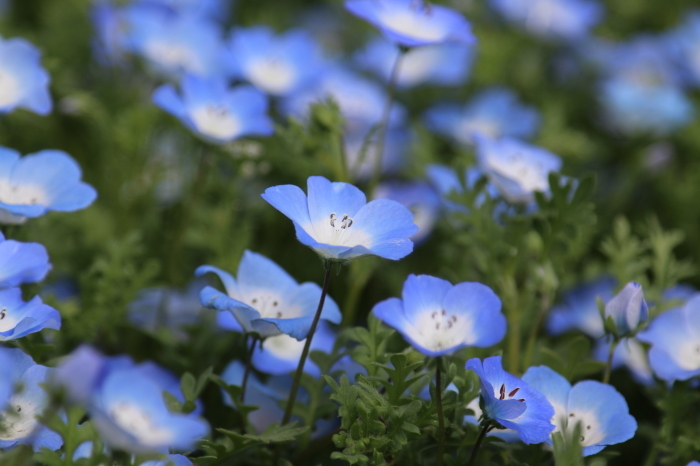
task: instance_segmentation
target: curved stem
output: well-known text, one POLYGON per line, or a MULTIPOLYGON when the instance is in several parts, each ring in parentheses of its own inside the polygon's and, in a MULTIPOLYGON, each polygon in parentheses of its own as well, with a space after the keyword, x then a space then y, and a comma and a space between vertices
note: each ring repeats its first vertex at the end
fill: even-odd
POLYGON ((251 369, 251 365, 252 355, 256 344, 258 340, 254 335, 251 339, 251 343, 247 353, 247 360, 241 387, 242 390, 240 400, 242 405, 244 405, 244 401, 247 383, 251 369))
POLYGON ((541 305, 536 320, 530 331, 526 345, 524 357, 523 367, 529 367, 531 362, 539 330, 546 315, 549 310, 550 304, 550 293, 547 291, 542 294, 541 305))
POLYGON ((603 383, 608 384, 609 382, 612 366, 613 359, 615 350, 619 343, 620 342, 614 339, 611 343, 609 350, 606 368, 603 378, 603 383))
POLYGON ((484 425, 482 430, 476 442, 468 463, 468 466, 474 466, 475 462, 479 448, 488 431, 490 427, 490 421, 484 425))
POLYGON ((445 437, 444 420, 442 402, 441 366, 441 361, 439 358, 438 361, 436 371, 436 400, 438 420, 438 449, 437 466, 442 466, 444 453, 444 435, 445 437))

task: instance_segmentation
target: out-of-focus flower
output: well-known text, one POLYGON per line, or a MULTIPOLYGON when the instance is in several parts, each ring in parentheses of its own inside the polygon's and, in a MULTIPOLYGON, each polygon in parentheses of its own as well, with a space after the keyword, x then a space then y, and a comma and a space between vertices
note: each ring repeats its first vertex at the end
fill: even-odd
POLYGON ((51 77, 41 65, 40 60, 40 51, 29 42, 21 38, 4 39, 0 35, 0 114, 10 112, 17 108, 24 108, 41 115, 47 115, 52 110, 52 102, 48 87, 51 77))
POLYGON ((149 6, 166 8, 177 15, 200 17, 220 21, 224 21, 229 13, 229 10, 234 1, 226 0, 136 0, 131 4, 141 6, 149 6))
MULTIPOLYGON (((210 271, 218 275, 225 287, 225 293, 208 286, 201 290, 200 298, 203 305, 213 309, 230 312, 246 332, 256 332, 263 338, 281 334, 286 334, 300 341, 307 337, 319 302, 322 290, 317 284, 310 282, 299 284, 279 266, 268 258, 250 251, 245 251, 238 268, 237 279, 221 269, 207 265, 199 267, 195 272, 198 277, 210 271)), ((320 317, 338 324, 342 318, 338 305, 328 296, 320 317)))
POLYGON ((475 282, 464 282, 453 286, 450 282, 432 276, 411 274, 403 284, 402 299, 391 298, 375 305, 372 311, 375 317, 397 330, 417 351, 432 357, 446 355, 468 346, 489 347, 500 341, 506 333, 506 318, 501 312, 501 301, 489 287, 475 282))
MULTIPOLYGON (((363 181, 371 178, 378 153, 378 145, 375 137, 367 138, 371 131, 371 127, 362 127, 346 132, 344 139, 347 169, 352 179, 363 181)), ((381 174, 390 174, 395 172, 407 162, 406 154, 411 141, 411 135, 403 128, 392 128, 387 131, 384 143, 384 149, 380 168, 381 174)), ((372 135, 376 136, 376 132, 372 135)))
MULTIPOLYGON (((580 422, 580 440, 583 456, 588 456, 599 452, 607 446, 623 442, 633 437, 637 428, 637 423, 631 415, 624 397, 611 386, 597 381, 587 380, 582 381, 573 386, 562 376, 546 366, 529 367, 522 379, 546 397, 555 410, 551 420, 556 427, 552 434, 559 432, 569 435, 580 422)), ((552 444, 551 436, 546 442, 552 444)))
POLYGON ((648 318, 648 307, 644 297, 642 288, 640 284, 636 282, 630 282, 611 300, 606 304, 604 314, 606 319, 611 316, 616 326, 617 335, 624 337, 628 336, 636 331, 648 318))
POLYGON ((490 0, 491 6, 501 14, 504 18, 533 34, 544 38, 569 40, 570 41, 584 39, 589 33, 590 29, 600 22, 603 16, 603 8, 596 0, 490 0))
POLYGON ((142 463, 140 466, 193 466, 193 463, 186 457, 182 455, 176 454, 167 455, 167 459, 161 460, 153 460, 142 463))
POLYGON ((6 410, 7 403, 14 391, 14 383, 12 379, 13 371, 13 353, 14 349, 0 347, 0 411, 6 410))
POLYGON ((378 185, 373 194, 374 199, 385 198, 391 199, 400 203, 409 209, 414 215, 414 222, 418 227, 418 231, 409 238, 415 243, 419 243, 427 238, 432 231, 439 217, 440 203, 440 198, 438 194, 428 183, 421 181, 412 181, 408 182, 388 182, 378 185))
POLYGON ((233 60, 234 73, 252 84, 262 91, 275 96, 283 96, 299 90, 319 78, 323 71, 322 53, 319 46, 307 32, 297 29, 276 36, 271 28, 264 26, 256 26, 248 28, 233 28, 228 44, 233 60))
POLYGON ((672 50, 678 66, 685 72, 685 79, 691 84, 695 86, 700 86, 700 11, 693 10, 683 15, 683 21, 677 28, 668 34, 667 39, 672 50))
POLYGON ((593 338, 598 338, 604 335, 603 323, 598 309, 597 298, 600 298, 604 304, 614 297, 615 280, 608 278, 600 278, 594 281, 581 285, 567 292, 563 298, 563 303, 553 307, 548 316, 547 329, 552 335, 558 335, 573 329, 579 330, 593 338))
POLYGON ((366 255, 376 255, 387 259, 398 260, 412 252, 413 244, 408 238, 414 234, 418 228, 413 222, 413 213, 398 202, 387 199, 377 199, 367 203, 364 193, 351 184, 339 182, 332 183, 324 177, 310 176, 307 182, 308 197, 299 187, 292 185, 282 185, 269 188, 261 195, 266 201, 293 221, 298 240, 313 249, 326 260, 341 262, 350 260, 366 255))
POLYGON ((380 29, 386 38, 403 46, 410 47, 439 44, 449 42, 461 42, 467 44, 472 44, 477 40, 472 33, 470 24, 463 15, 456 11, 440 5, 425 3, 421 0, 345 0, 345 9, 380 29))
POLYGON ((266 96, 251 86, 241 86, 229 88, 225 79, 220 77, 205 78, 187 74, 183 78, 180 84, 182 94, 178 94, 173 85, 165 84, 156 89, 153 95, 153 100, 155 104, 181 120, 184 125, 197 134, 209 140, 219 143, 228 142, 246 135, 268 136, 274 132, 273 123, 267 114, 268 104, 266 96))
POLYGON ((663 380, 670 382, 677 380, 686 380, 700 374, 700 294, 695 294, 681 307, 664 312, 652 320, 648 328, 638 334, 637 338, 652 345, 649 351, 649 362, 656 375, 663 380))
POLYGON ((9 223, 22 223, 28 218, 38 217, 45 214, 50 210, 70 212, 82 209, 90 205, 97 198, 97 193, 93 187, 81 181, 81 170, 78 164, 65 152, 57 150, 46 150, 20 157, 19 152, 0 146, 0 222, 9 223))
MULTIPOLYGON (((639 383, 644 385, 648 385, 652 384, 654 380, 652 371, 650 367, 646 350, 636 338, 625 338, 615 349, 612 362, 612 370, 624 366, 629 370, 633 378, 639 383)), ((609 349, 611 342, 600 339, 596 344, 594 351, 594 357, 601 362, 607 362, 609 353, 609 349)))
POLYGON ((0 231, 0 290, 6 288, 18 286, 25 283, 31 283, 38 282, 44 279, 46 275, 51 268, 47 251, 44 246, 38 243, 24 243, 12 240, 6 240, 0 231))
POLYGON ((476 134, 476 142, 478 162, 481 169, 489 178, 506 200, 512 203, 528 203, 533 201, 535 191, 549 193, 549 188, 548 176, 550 172, 559 172, 562 162, 560 158, 547 150, 512 138, 493 139, 476 134))
POLYGON ((127 356, 106 357, 87 346, 81 346, 64 360, 51 381, 65 388, 69 399, 85 408, 102 438, 109 446, 134 453, 167 453, 169 449, 188 450, 194 446, 195 442, 206 436, 209 430, 207 423, 198 416, 199 408, 190 414, 171 413, 165 403, 162 392, 167 391, 180 401, 185 402, 178 381, 173 375, 151 362, 136 364, 127 356))
MULTIPOLYGON (((425 84, 431 84, 449 86, 462 84, 467 78, 473 59, 473 47, 460 43, 448 43, 411 49, 403 54, 396 79, 396 85, 401 88, 409 88, 425 84)), ((369 43, 366 47, 354 56, 354 61, 358 67, 372 72, 388 82, 391 78, 392 70, 398 56, 401 52, 397 46, 386 39, 378 38, 369 43)))
POLYGON ((483 359, 483 365, 481 360, 477 358, 470 359, 466 365, 466 369, 474 371, 480 378, 481 393, 480 394, 484 409, 484 418, 493 420, 505 427, 516 431, 524 443, 531 444, 546 442, 550 437, 550 433, 556 427, 549 422, 555 414, 555 410, 543 394, 533 388, 526 382, 503 370, 500 355, 483 359))
POLYGON ((474 135, 479 134, 492 138, 510 137, 523 139, 531 137, 539 126, 540 118, 536 109, 520 103, 515 93, 507 88, 499 87, 492 87, 482 91, 463 107, 453 103, 440 104, 426 112, 425 119, 428 127, 432 130, 450 137, 463 144, 471 145, 475 142, 474 135))
POLYGON ((57 310, 43 303, 40 297, 36 296, 29 302, 22 301, 22 292, 20 288, 0 289, 0 341, 14 340, 45 329, 61 329, 61 317, 57 310))

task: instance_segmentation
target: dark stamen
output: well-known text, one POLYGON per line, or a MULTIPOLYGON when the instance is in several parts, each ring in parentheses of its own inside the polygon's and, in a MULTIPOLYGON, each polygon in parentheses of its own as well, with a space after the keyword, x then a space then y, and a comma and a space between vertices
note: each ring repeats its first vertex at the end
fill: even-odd
POLYGON ((505 386, 503 383, 502 386, 500 388, 500 400, 503 400, 505 397, 505 386))
POLYGON ((512 397, 519 391, 519 387, 510 392, 508 396, 511 397, 512 397))

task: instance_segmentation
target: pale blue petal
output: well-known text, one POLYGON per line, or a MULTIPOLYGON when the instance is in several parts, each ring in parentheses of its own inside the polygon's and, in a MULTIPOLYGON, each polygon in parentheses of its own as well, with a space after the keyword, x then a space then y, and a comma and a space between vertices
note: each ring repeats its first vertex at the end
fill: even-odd
POLYGON ((354 222, 352 228, 356 228, 372 238, 373 244, 368 248, 373 249, 374 245, 408 238, 416 232, 418 228, 413 222, 413 213, 407 208, 398 202, 390 199, 376 199, 365 205, 354 215, 354 222))
POLYGON ((358 212, 366 203, 366 197, 364 193, 356 187, 347 183, 338 182, 332 183, 324 177, 318 176, 312 176, 307 179, 308 202, 308 214, 313 225, 330 222, 330 214, 335 213, 339 219, 345 214, 354 218, 358 212))
MULTIPOLYGON (((310 282, 305 282, 297 287, 297 289, 288 297, 290 306, 297 306, 304 310, 303 315, 314 315, 319 302, 322 290, 318 284, 310 282)), ((339 324, 342 319, 342 315, 338 306, 331 297, 327 295, 325 299, 324 306, 320 317, 333 323, 339 324)))
POLYGON ((251 293, 261 289, 269 289, 277 292, 282 295, 287 295, 294 292, 298 286, 297 282, 283 269, 273 261, 259 254, 246 250, 239 265, 237 277, 238 281, 238 290, 241 296, 246 296, 251 293))
POLYGON ((252 321, 259 319, 260 315, 258 311, 245 304, 230 297, 211 287, 205 287, 200 293, 200 300, 203 306, 225 312, 231 312, 236 318, 240 324, 247 332, 252 331, 253 327, 252 321))
POLYGON ((452 287, 451 283, 445 280, 435 277, 427 275, 417 275, 410 274, 404 284, 402 294, 404 311, 407 319, 415 325, 418 323, 417 318, 426 313, 441 312, 445 296, 452 287))
POLYGON ((195 271, 195 276, 199 277, 205 274, 210 272, 215 274, 219 277, 223 284, 229 296, 238 296, 239 294, 237 284, 233 276, 227 272, 219 268, 213 266, 205 265, 198 267, 195 271))
POLYGON ((179 119, 183 119, 187 118, 187 112, 181 98, 172 84, 164 84, 155 90, 152 96, 152 100, 155 105, 166 111, 179 119))
POLYGON ((298 186, 290 185, 282 185, 269 188, 260 196, 274 207, 310 234, 314 232, 309 214, 308 204, 306 195, 298 186))
POLYGON ((0 288, 13 287, 25 283, 37 282, 43 280, 46 275, 51 268, 47 252, 43 245, 36 243, 22 243, 12 240, 0 241, 0 288))
POLYGON ((476 282, 464 282, 456 285, 449 290, 443 299, 443 308, 449 313, 464 316, 471 321, 477 340, 468 342, 471 345, 484 347, 493 345, 502 340, 506 332, 506 318, 501 312, 501 301, 489 287, 476 282))

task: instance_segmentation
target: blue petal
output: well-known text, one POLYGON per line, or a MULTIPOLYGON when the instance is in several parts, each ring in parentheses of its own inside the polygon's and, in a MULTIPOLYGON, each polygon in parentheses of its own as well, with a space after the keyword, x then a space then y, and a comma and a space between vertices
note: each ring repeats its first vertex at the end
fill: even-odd
POLYGON ((287 295, 294 292, 298 286, 297 282, 285 271, 281 267, 271 260, 259 254, 246 250, 244 253, 238 269, 238 291, 241 296, 248 296, 248 294, 261 289, 268 289, 273 290, 282 295, 287 295))
POLYGON ((187 112, 181 98, 177 93, 177 92, 172 84, 164 84, 155 90, 152 96, 152 100, 154 104, 176 117, 180 119, 185 119, 187 115, 187 112))
POLYGON ((243 328, 233 315, 229 312, 217 312, 217 325, 223 329, 237 332, 241 333, 245 332, 243 328))
POLYGON ((265 200, 295 223, 299 224, 300 227, 310 234, 314 232, 309 213, 307 198, 303 191, 299 187, 292 185, 281 185, 266 189, 262 196, 265 200))
POLYGON ((300 341, 305 340, 307 337, 314 318, 313 315, 303 316, 304 317, 281 319, 271 318, 259 319, 274 325, 278 331, 273 334, 283 333, 290 336, 300 341))
POLYGON ((51 268, 47 252, 43 245, 36 243, 22 243, 12 240, 9 240, 0 242, 0 288, 19 286, 21 284, 42 281, 51 268))
POLYGON ((402 294, 404 311, 407 319, 415 325, 418 324, 417 318, 425 313, 429 314, 436 311, 441 312, 445 296, 452 287, 451 283, 445 280, 435 277, 427 275, 415 275, 411 274, 404 283, 402 294))
POLYGON ((91 186, 83 182, 75 183, 68 188, 59 193, 56 194, 52 202, 51 209, 56 211, 71 212, 87 207, 93 203, 97 197, 97 191, 91 186))
POLYGON ((247 305, 230 297, 211 287, 205 287, 200 293, 200 299, 203 306, 221 311, 226 311, 231 312, 245 330, 249 332, 253 330, 253 321, 260 318, 259 312, 247 305))
POLYGON ((466 343, 470 345, 486 347, 493 345, 502 340, 506 332, 506 318, 501 312, 501 301, 490 288, 482 284, 474 282, 464 282, 456 285, 449 290, 443 300, 443 308, 449 313, 463 316, 472 323, 472 333, 475 339, 466 343))
MULTIPOLYGON (((322 290, 318 284, 310 282, 306 282, 298 286, 289 296, 289 306, 298 306, 302 311, 302 315, 314 315, 319 302, 322 290)), ((342 319, 342 315, 338 306, 331 297, 327 295, 325 299, 324 306, 321 314, 321 318, 336 324, 340 323, 342 319)))
POLYGON ((388 199, 376 199, 365 205, 355 214, 353 227, 363 232, 371 239, 372 243, 363 245, 376 254, 389 259, 400 259, 412 251, 413 243, 408 239, 418 230, 418 226, 413 223, 413 213, 407 208, 398 202, 388 199))
POLYGON ((515 419, 522 415, 527 410, 527 403, 519 401, 515 399, 508 400, 497 400, 492 409, 489 415, 498 420, 508 420, 515 419))
POLYGON ((215 273, 219 277, 223 284, 229 296, 238 296, 239 294, 237 285, 235 280, 233 276, 227 272, 219 268, 213 266, 205 265, 198 267, 195 271, 195 276, 199 277, 209 272, 215 273))
POLYGON ((330 223, 330 213, 335 213, 339 218, 346 214, 354 218, 356 214, 366 203, 366 198, 364 193, 356 187, 347 183, 338 182, 332 183, 324 177, 318 176, 312 176, 307 179, 308 203, 308 211, 310 220, 313 225, 330 223))

